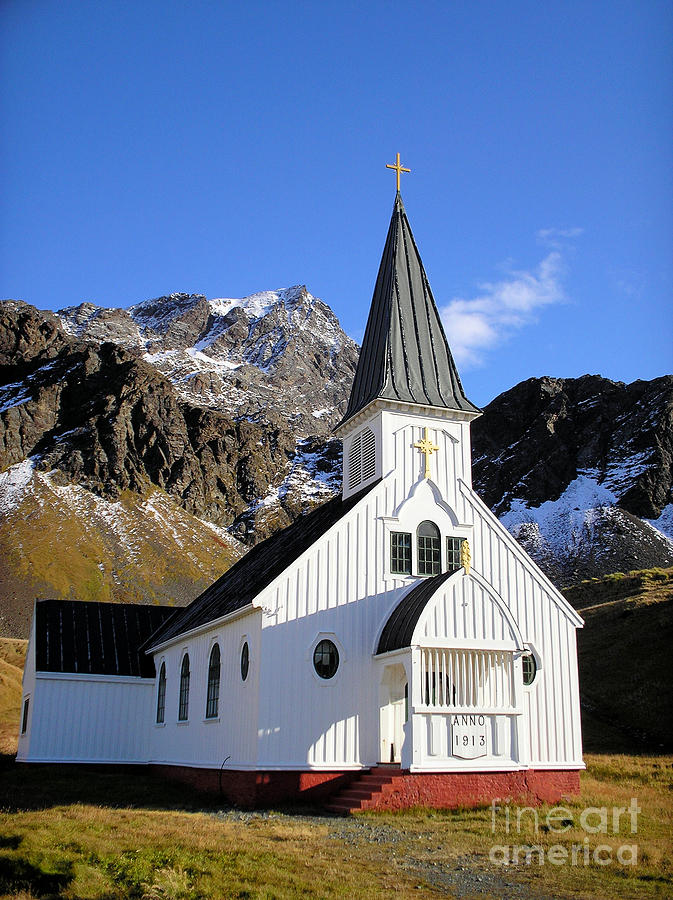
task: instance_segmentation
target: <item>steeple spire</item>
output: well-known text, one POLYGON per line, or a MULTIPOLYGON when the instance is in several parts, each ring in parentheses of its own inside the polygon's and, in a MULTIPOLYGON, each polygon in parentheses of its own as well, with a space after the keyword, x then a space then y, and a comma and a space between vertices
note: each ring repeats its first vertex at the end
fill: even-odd
POLYGON ((341 426, 371 402, 380 398, 477 414, 481 411, 466 398, 439 316, 399 191, 396 198, 374 292, 358 365, 346 413, 341 426))

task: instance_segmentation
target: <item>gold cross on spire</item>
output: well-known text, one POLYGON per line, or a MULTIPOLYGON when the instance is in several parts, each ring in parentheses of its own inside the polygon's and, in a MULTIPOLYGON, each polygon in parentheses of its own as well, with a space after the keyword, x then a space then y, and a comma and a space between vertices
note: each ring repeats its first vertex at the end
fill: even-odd
POLYGON ((430 477, 430 457, 432 453, 439 450, 439 447, 432 442, 429 437, 429 428, 425 426, 424 439, 413 444, 413 447, 418 449, 425 455, 425 465, 424 478, 426 479, 430 477))
POLYGON ((398 152, 396 156, 396 164, 386 164, 386 168, 392 169, 396 171, 397 181, 397 192, 401 191, 400 190, 400 174, 403 172, 408 174, 411 170, 402 166, 400 162, 400 153, 398 152))

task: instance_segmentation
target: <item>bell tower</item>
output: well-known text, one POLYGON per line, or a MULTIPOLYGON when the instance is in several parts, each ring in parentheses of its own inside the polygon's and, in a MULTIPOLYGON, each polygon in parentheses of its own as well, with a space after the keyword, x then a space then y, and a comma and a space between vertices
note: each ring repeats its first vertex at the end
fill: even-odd
MULTIPOLYGON (((376 479, 385 476, 396 463, 391 453, 394 431, 400 427, 400 416, 413 423, 417 432, 411 446, 418 458, 419 478, 431 478, 433 457, 440 449, 440 431, 451 424, 452 440, 464 443, 460 472, 454 473, 471 483, 469 456, 469 422, 481 414, 465 395, 409 223, 399 189, 400 172, 410 171, 401 167, 398 153, 396 166, 388 166, 396 171, 398 184, 392 215, 375 286, 358 365, 345 415, 335 430, 344 444, 343 494, 344 500, 376 479)), ((436 456, 434 465, 442 465, 436 456)))

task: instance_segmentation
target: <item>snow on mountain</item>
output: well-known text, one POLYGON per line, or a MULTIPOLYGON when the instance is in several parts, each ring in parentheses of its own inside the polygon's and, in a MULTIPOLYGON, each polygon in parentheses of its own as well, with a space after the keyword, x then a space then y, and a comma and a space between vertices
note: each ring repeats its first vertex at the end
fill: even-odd
POLYGON ((645 520, 654 530, 663 535, 673 544, 673 502, 664 507, 660 516, 656 519, 645 520))
POLYGON ((548 500, 536 508, 519 499, 513 500, 508 511, 500 516, 500 520, 516 538, 521 531, 521 526, 528 526, 529 540, 532 530, 530 526, 535 526, 541 545, 558 554, 575 552, 583 542, 590 542, 593 537, 593 526, 601 509, 615 505, 616 497, 606 486, 598 483, 595 471, 589 470, 578 474, 557 500, 548 500))
POLYGON ((103 309, 87 304, 62 310, 58 314, 65 330, 74 337, 100 342, 111 341, 136 350, 173 383, 181 398, 192 405, 220 410, 236 417, 250 418, 270 409, 291 423, 300 438, 313 434, 327 434, 342 415, 357 359, 357 345, 344 333, 330 308, 300 285, 285 289, 259 292, 244 298, 218 298, 209 300, 198 294, 176 294, 142 302, 125 310, 103 309))

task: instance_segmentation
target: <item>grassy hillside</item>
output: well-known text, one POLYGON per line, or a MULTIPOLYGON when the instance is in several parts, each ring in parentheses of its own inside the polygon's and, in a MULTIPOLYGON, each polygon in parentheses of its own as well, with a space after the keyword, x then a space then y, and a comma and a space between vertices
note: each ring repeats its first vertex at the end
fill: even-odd
POLYGON ((49 598, 156 603, 181 605, 191 600, 223 573, 241 554, 240 546, 223 532, 186 513, 165 493, 156 489, 145 497, 126 491, 116 503, 109 502, 79 487, 59 484, 43 473, 33 473, 15 496, 5 499, 0 525, 0 636, 27 638, 35 598, 49 598))
POLYGON ((578 632, 578 647, 585 750, 599 752, 670 751, 673 747, 673 569, 653 569, 612 575, 599 579, 591 579, 563 592, 585 620, 585 627, 578 632))
POLYGON ((18 732, 22 699, 21 684, 27 646, 27 641, 23 640, 0 638, 0 754, 16 754, 18 732))

